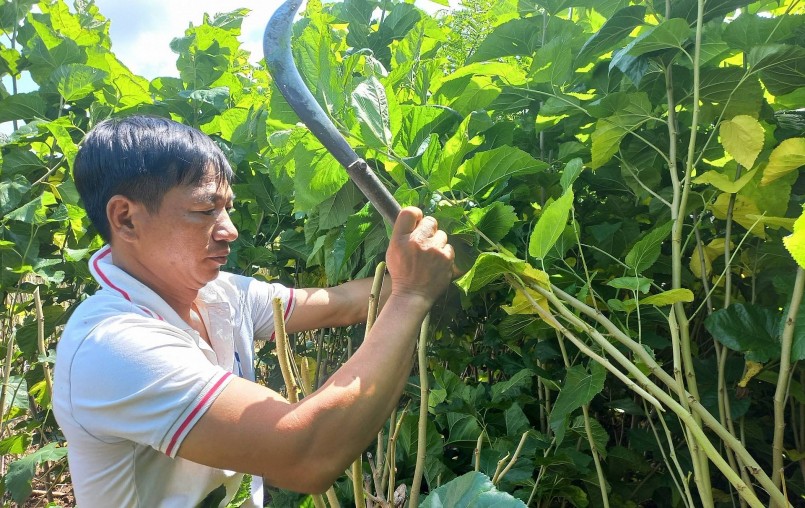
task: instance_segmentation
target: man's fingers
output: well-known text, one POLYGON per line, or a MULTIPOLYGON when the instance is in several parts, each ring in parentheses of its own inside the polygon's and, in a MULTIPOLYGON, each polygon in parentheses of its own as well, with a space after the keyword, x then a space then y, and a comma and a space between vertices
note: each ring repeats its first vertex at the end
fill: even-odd
POLYGON ((423 213, 419 208, 413 207, 406 207, 401 210, 395 222, 392 235, 397 236, 409 235, 414 231, 423 217, 423 213))

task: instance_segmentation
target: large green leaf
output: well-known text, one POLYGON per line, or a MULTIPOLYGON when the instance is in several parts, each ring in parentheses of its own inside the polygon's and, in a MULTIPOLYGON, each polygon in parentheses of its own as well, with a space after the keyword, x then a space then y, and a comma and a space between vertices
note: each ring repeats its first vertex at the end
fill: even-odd
POLYGON ((70 102, 78 100, 83 98, 97 90, 104 81, 107 75, 104 71, 86 65, 78 64, 62 65, 56 69, 52 75, 52 79, 55 84, 58 91, 65 101, 70 102))
POLYGON ((602 367, 593 364, 590 371, 579 365, 568 368, 562 388, 550 413, 549 423, 556 436, 558 446, 563 439, 566 421, 573 411, 591 402, 594 396, 603 390, 606 372, 602 367))
POLYGON ((5 485, 13 500, 22 505, 32 492, 32 487, 31 483, 35 475, 36 467, 44 462, 51 461, 57 461, 63 458, 67 453, 67 448, 59 445, 59 443, 52 442, 43 446, 34 452, 10 464, 5 479, 5 485))
POLYGON ((306 211, 311 210, 326 199, 334 195, 348 180, 348 176, 339 163, 322 147, 310 136, 306 136, 303 142, 298 144, 294 152, 295 172, 294 176, 295 210, 306 211))
POLYGON ((462 122, 456 131, 445 144, 439 155, 440 155, 438 166, 434 169, 430 179, 431 186, 436 190, 442 191, 451 189, 454 177, 465 156, 479 146, 482 141, 481 137, 470 133, 470 124, 472 120, 472 116, 468 116, 462 122))
POLYGON ((390 148, 392 143, 392 136, 389 112, 389 105, 383 85, 373 75, 357 86, 352 95, 352 104, 361 125, 361 130, 367 143, 376 148, 390 148))
POLYGON ((455 175, 454 188, 464 191, 471 195, 476 195, 485 190, 490 186, 507 180, 513 176, 533 174, 544 170, 549 166, 545 163, 535 159, 527 153, 517 148, 509 146, 504 146, 487 151, 478 153, 459 166, 455 175))
POLYGON ((469 57, 466 63, 470 63, 496 59, 504 56, 531 55, 542 45, 542 19, 538 17, 528 17, 509 21, 498 26, 485 38, 477 49, 469 57))
POLYGON ((525 508, 525 503, 507 493, 498 491, 487 476, 478 472, 469 472, 433 490, 420 504, 420 508, 450 508, 454 507, 471 508, 525 508))
POLYGON ((660 255, 661 246, 668 236, 673 226, 673 222, 668 222, 663 225, 655 228, 648 233, 632 247, 625 259, 627 265, 638 274, 643 272, 649 268, 656 262, 660 255))
POLYGON ((492 386, 492 402, 499 403, 509 401, 518 397, 531 386, 531 381, 535 374, 531 369, 521 369, 509 379, 497 383, 492 386))
POLYGON ((753 168, 756 159, 763 147, 764 141, 764 129, 755 118, 745 115, 740 115, 721 123, 720 130, 721 142, 727 152, 741 165, 749 169, 753 168))
POLYGON ((540 217, 532 232, 530 237, 528 250, 530 255, 538 259, 544 259, 561 236, 567 224, 569 213, 573 205, 574 195, 572 189, 569 189, 559 198, 547 206, 540 217))
POLYGON ((686 20, 678 18, 663 20, 660 24, 647 28, 623 49, 625 53, 633 57, 637 57, 647 53, 669 49, 683 49, 686 40, 691 36, 692 31, 686 20))
POLYGON ((590 37, 582 47, 577 58, 577 63, 584 63, 616 47, 619 42, 627 36, 638 26, 643 23, 646 10, 645 6, 639 5, 632 5, 619 10, 605 22, 603 26, 590 37))
POLYGON ((31 187, 30 183, 24 176, 17 174, 11 179, 5 179, 0 182, 0 217, 4 215, 18 206, 22 199, 31 187))
MULTIPOLYGON (((753 2, 753 0, 708 0, 704 5, 703 17, 705 22, 709 20, 732 12, 753 2)), ((698 14, 698 0, 675 0, 670 3, 670 18, 683 18, 692 24, 696 21, 698 14)), ((665 12, 666 6, 666 0, 654 0, 654 7, 657 12, 665 12)))
POLYGON ((740 16, 725 25, 722 38, 732 48, 748 53, 756 46, 781 42, 794 35, 797 28, 803 26, 803 15, 791 15, 768 17, 759 15, 755 13, 743 12, 740 16))
POLYGON ((767 165, 764 169, 761 184, 766 185, 787 175, 801 166, 805 165, 805 139, 804 137, 786 139, 772 151, 767 165))
POLYGON ((436 94, 437 100, 464 116, 468 115, 474 111, 481 111, 491 104, 498 96, 501 90, 492 78, 482 75, 477 76, 468 76, 448 81, 441 86, 436 94))
POLYGON ((618 152, 622 139, 630 132, 648 120, 652 118, 652 105, 646 93, 615 93, 605 97, 598 102, 591 105, 589 109, 591 115, 600 118, 596 123, 596 127, 592 134, 592 160, 591 165, 592 169, 597 169, 607 162, 618 152))
POLYGON ((568 81, 572 76, 571 35, 567 34, 551 40, 537 50, 532 61, 532 65, 529 74, 530 82, 537 83, 548 83, 558 88, 568 81))
POLYGON ((749 53, 748 60, 752 72, 759 72, 761 79, 768 90, 775 95, 785 95, 803 87, 805 82, 805 48, 800 46, 777 44, 754 47, 749 53))
POLYGON ((485 207, 472 209, 468 214, 469 222, 473 225, 493 242, 500 241, 512 228, 517 220, 517 216, 514 211, 514 207, 505 204, 499 201, 496 201, 490 205, 485 207))
POLYGON ((0 102, 0 123, 16 120, 25 120, 27 121, 45 117, 47 105, 41 95, 35 92, 21 93, 7 97, 0 102))
POLYGON ((719 309, 705 319, 704 324, 713 337, 728 348, 746 354, 746 359, 760 363, 764 363, 780 358, 779 326, 780 321, 779 313, 763 307, 746 303, 731 304, 727 309, 719 309))
POLYGON ((475 292, 502 276, 509 273, 519 273, 523 271, 526 265, 525 261, 504 254, 487 252, 482 254, 478 257, 470 270, 460 278, 455 281, 456 285, 462 289, 467 293, 475 292))

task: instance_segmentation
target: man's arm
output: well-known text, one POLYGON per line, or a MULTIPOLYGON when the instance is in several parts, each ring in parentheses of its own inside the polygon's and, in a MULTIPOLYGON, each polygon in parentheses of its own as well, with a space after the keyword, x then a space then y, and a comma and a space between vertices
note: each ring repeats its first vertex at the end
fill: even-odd
POLYGON ((373 439, 400 397, 410 372, 415 344, 421 322, 435 300, 448 285, 452 272, 453 252, 443 231, 437 230, 434 218, 423 218, 419 209, 409 208, 402 211, 395 225, 387 257, 389 271, 393 282, 390 294, 374 326, 359 349, 321 388, 298 403, 290 404, 275 392, 242 379, 234 379, 222 392, 185 438, 177 454, 181 457, 211 466, 262 475, 274 486, 305 492, 323 492, 339 477, 353 460, 373 439))
MULTIPOLYGON (((369 298, 373 279, 367 278, 348 282, 331 288, 310 288, 298 289, 294 291, 295 304, 294 311, 286 325, 286 329, 288 333, 327 327, 343 327, 366 321, 368 312, 369 298)), ((380 301, 381 305, 386 301, 391 292, 391 278, 386 275, 382 288, 380 301)))

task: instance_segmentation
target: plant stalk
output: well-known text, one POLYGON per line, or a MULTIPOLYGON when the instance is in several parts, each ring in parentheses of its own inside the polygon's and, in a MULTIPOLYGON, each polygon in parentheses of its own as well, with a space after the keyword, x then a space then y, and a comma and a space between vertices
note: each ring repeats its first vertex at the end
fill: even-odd
MULTIPOLYGON (((627 362, 624 367, 639 381, 639 385, 645 387, 661 401, 672 409, 686 424, 694 421, 691 415, 694 414, 700 417, 705 425, 715 432, 718 437, 742 459, 751 474, 769 494, 771 498, 785 505, 787 501, 780 491, 738 439, 722 426, 718 421, 698 400, 687 394, 690 411, 686 411, 679 403, 669 397, 662 389, 652 382, 635 366, 624 357, 620 351, 596 330, 568 311, 561 301, 565 301, 582 313, 593 319, 606 328, 614 338, 631 350, 667 387, 673 390, 676 384, 673 378, 662 369, 645 349, 620 330, 602 314, 556 287, 551 285, 553 293, 533 284, 531 287, 548 298, 557 309, 572 322, 577 323, 613 356, 627 362)), ((733 484, 741 495, 754 507, 757 500, 747 489, 744 482, 733 484)), ((721 471, 731 482, 735 474, 726 462, 719 455, 710 459, 721 469, 722 463, 728 471, 721 471)), ((692 429, 695 437, 707 440, 706 435, 698 428, 692 429)), ((549 315, 550 319, 556 320, 549 315)))
POLYGON ((798 267, 793 291, 788 312, 781 337, 781 350, 780 366, 774 398, 774 423, 772 481, 776 488, 781 488, 783 477, 783 455, 784 451, 783 442, 785 426, 785 409, 791 377, 791 351, 793 343, 794 330, 805 287, 805 271, 802 267, 798 267))
POLYGON ((427 363, 427 343, 430 321, 430 313, 428 313, 422 323, 418 343, 418 356, 420 383, 420 401, 417 440, 417 455, 414 474, 411 489, 409 506, 412 508, 418 507, 419 497, 427 452, 427 431, 428 411, 429 385, 427 363))
POLYGON ((47 388, 48 398, 51 399, 53 392, 53 385, 50 367, 45 359, 47 356, 47 349, 45 343, 45 323, 39 285, 34 290, 33 294, 35 303, 36 318, 37 324, 37 338, 38 350, 41 357, 45 383, 47 388))

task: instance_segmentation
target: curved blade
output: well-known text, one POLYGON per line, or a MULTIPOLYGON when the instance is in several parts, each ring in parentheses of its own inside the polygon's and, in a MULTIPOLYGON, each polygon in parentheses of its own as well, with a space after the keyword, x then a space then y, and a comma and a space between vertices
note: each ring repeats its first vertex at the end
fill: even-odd
POLYGON ((294 63, 291 51, 291 32, 294 16, 303 0, 288 0, 275 11, 266 27, 263 40, 263 47, 267 67, 281 93, 298 116, 327 149, 347 170, 349 176, 372 204, 388 222, 393 224, 401 207, 380 181, 365 161, 359 157, 349 145, 317 102, 304 83, 294 63))

